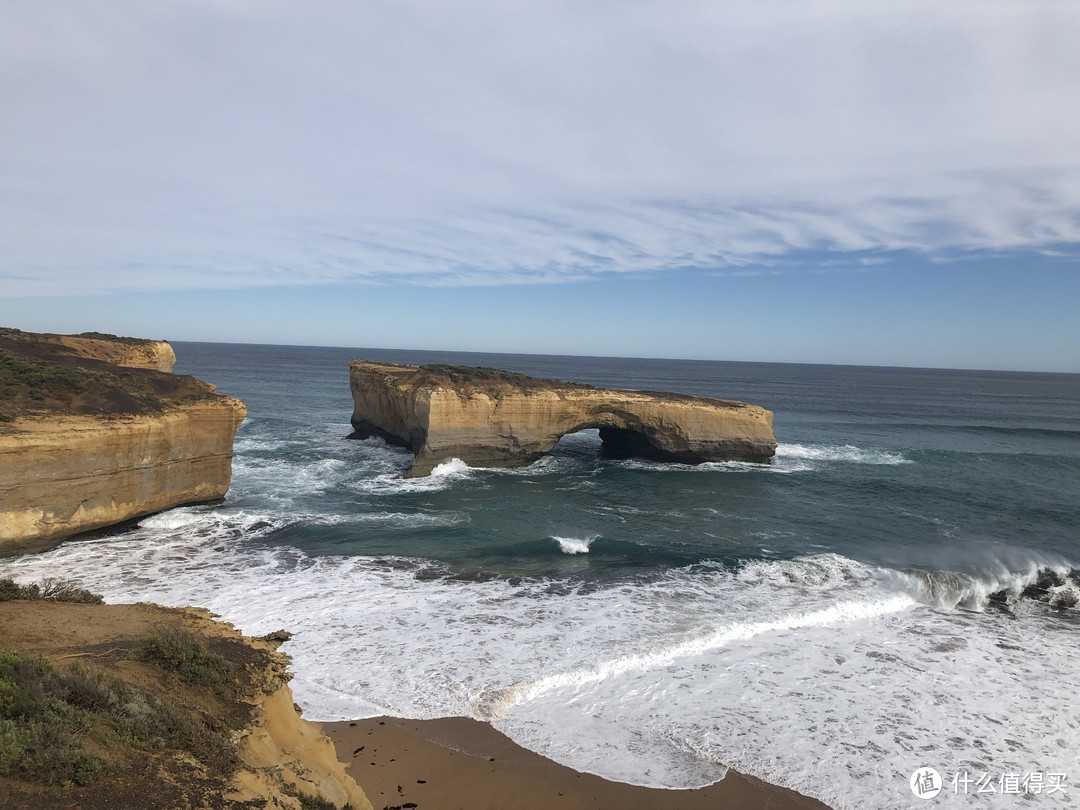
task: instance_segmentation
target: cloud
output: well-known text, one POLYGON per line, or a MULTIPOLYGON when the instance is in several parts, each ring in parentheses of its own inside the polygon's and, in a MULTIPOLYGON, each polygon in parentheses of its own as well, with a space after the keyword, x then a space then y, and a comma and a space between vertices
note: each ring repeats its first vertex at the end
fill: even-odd
POLYGON ((829 251, 837 256, 911 250, 937 259, 966 251, 1059 251, 1080 241, 1080 113, 1073 101, 1080 68, 1080 6, 1056 2, 855 3, 691 2, 506 3, 326 2, 314 7, 272 0, 217 0, 167 5, 111 1, 64 8, 28 0, 13 0, 0 33, 0 186, 0 294, 11 296, 135 289, 334 283, 492 284, 576 281, 603 275, 737 270, 829 251))

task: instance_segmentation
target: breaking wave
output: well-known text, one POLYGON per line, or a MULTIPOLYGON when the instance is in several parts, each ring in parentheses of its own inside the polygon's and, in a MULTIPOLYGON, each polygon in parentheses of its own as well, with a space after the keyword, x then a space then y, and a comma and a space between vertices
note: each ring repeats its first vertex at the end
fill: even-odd
POLYGON ((553 536, 550 538, 555 541, 562 552, 566 554, 577 554, 588 553, 591 544, 600 535, 593 535, 585 538, 580 538, 553 536))

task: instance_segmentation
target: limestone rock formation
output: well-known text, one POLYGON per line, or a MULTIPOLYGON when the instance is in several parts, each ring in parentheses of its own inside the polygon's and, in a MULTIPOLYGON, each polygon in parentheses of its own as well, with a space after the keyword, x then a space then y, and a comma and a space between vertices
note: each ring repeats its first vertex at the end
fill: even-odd
POLYGON ((775 453, 776 442, 772 430, 772 413, 764 408, 739 402, 665 393, 601 389, 584 385, 539 379, 497 370, 455 366, 404 366, 355 360, 349 365, 354 408, 352 422, 358 438, 377 436, 410 449, 416 455, 407 476, 426 475, 437 465, 455 457, 472 466, 522 466, 536 461, 564 435, 588 428, 599 428, 605 451, 612 455, 689 463, 734 460, 766 463, 775 453))
POLYGON ((141 368, 167 372, 171 371, 176 361, 175 353, 171 345, 166 341, 122 337, 105 333, 91 332, 74 335, 65 335, 46 333, 29 333, 13 329, 0 329, 0 339, 14 340, 27 344, 36 344, 40 349, 54 356, 62 356, 107 362, 112 365, 131 368, 141 368))
POLYGON ((247 410, 239 400, 217 394, 211 384, 135 365, 172 366, 172 348, 157 342, 104 338, 73 338, 0 330, 0 554, 40 550, 78 533, 100 529, 179 505, 216 501, 224 496, 230 484, 233 437, 247 410), (115 365, 111 360, 123 360, 128 366, 115 365))
POLYGON ((67 348, 74 354, 83 358, 99 360, 123 367, 142 368, 166 372, 170 372, 175 364, 176 358, 173 348, 167 341, 147 340, 120 337, 98 333, 87 333, 80 335, 51 335, 42 337, 54 338, 57 345, 67 348))

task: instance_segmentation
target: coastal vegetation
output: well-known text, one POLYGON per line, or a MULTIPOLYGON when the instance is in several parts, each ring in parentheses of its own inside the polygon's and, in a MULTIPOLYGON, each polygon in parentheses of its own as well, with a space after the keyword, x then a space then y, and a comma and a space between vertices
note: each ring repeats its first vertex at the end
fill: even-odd
POLYGON ((550 388, 552 384, 579 389, 596 389, 593 385, 582 383, 567 382, 559 380, 543 379, 491 367, 441 364, 425 364, 418 367, 417 371, 424 375, 434 375, 443 377, 454 384, 509 384, 522 388, 550 388))
POLYGON ((151 637, 143 648, 142 655, 144 660, 154 662, 164 669, 174 673, 188 683, 206 685, 221 684, 230 674, 230 667, 228 662, 223 656, 209 651, 203 643, 188 633, 172 630, 151 637))
POLYGON ((252 724, 255 696, 263 692, 268 674, 280 671, 271 652, 255 649, 238 638, 203 638, 177 624, 173 614, 163 612, 159 620, 121 638, 109 637, 71 645, 71 638, 28 639, 22 628, 70 626, 79 639, 94 624, 124 626, 126 607, 102 606, 102 597, 61 579, 23 585, 4 578, 0 583, 0 607, 9 630, 0 649, 0 792, 23 806, 51 805, 58 800, 84 807, 133 806, 218 806, 241 762, 237 747, 238 732, 252 724), (144 788, 151 783, 160 794, 149 801, 144 788))
POLYGON ((138 345, 146 342, 145 339, 122 336, 109 333, 95 331, 79 332, 76 337, 109 341, 132 345, 138 345))
POLYGON ((61 579, 47 578, 38 583, 20 585, 10 578, 0 579, 0 602, 19 599, 24 600, 42 600, 86 604, 102 604, 104 599, 101 595, 82 588, 69 580, 61 579))
MULTIPOLYGON (((152 369, 117 364, 116 351, 96 359, 94 351, 69 337, 28 333, 17 329, 0 327, 0 429, 19 418, 46 415, 92 415, 105 417, 156 413, 173 404, 203 399, 213 394, 212 387, 190 377, 173 375, 152 369)), ((94 332, 73 337, 106 340, 124 346, 140 347, 154 344, 140 339, 120 337, 94 332)))
MULTIPOLYGON (((225 729, 211 724, 167 693, 156 695, 80 660, 61 663, 66 658, 106 658, 126 651, 90 652, 59 656, 54 660, 38 655, 0 647, 0 777, 57 786, 88 787, 111 772, 118 773, 139 753, 170 751, 189 756, 223 776, 232 773, 238 761, 225 729)), ((147 639, 139 656, 177 674, 188 683, 221 683, 230 669, 223 657, 209 652, 198 640, 172 632, 147 639)), ((103 597, 62 579, 22 585, 5 578, 0 581, 0 601, 27 600, 99 605, 103 597)))
POLYGON ((249 639, 201 611, 171 609, 149 604, 104 605, 101 597, 60 579, 24 584, 0 578, 0 626, 5 627, 0 649, 0 805, 7 807, 76 807, 92 810, 120 807, 164 808, 273 807, 297 809, 352 806, 371 807, 323 738, 297 714, 289 687, 288 659, 275 649, 288 634, 280 631, 263 639, 249 639))
POLYGON ((104 412, 141 413, 161 410, 163 403, 153 392, 144 376, 134 371, 96 369, 68 362, 22 355, 0 348, 0 421, 10 422, 19 416, 56 410, 84 413, 104 412))

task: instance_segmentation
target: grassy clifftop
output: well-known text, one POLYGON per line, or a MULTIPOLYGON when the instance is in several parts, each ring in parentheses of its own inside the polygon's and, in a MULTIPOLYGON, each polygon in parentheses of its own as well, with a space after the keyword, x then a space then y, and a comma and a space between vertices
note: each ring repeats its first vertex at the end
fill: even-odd
MULTIPOLYGON (((326 799, 325 780, 346 779, 343 765, 282 748, 271 768, 254 760, 245 740, 255 738, 262 747, 284 723, 283 745, 303 732, 287 689, 287 660, 275 647, 289 635, 279 633, 265 639, 248 639, 201 611, 172 609, 149 604, 104 605, 99 598, 68 583, 46 582, 39 586, 0 580, 0 723, 0 807, 112 809, 117 807, 164 808, 279 808, 291 810, 342 807, 347 802, 326 799), (290 716, 268 725, 271 701, 284 692, 290 716)), ((355 810, 371 807, 348 778, 357 799, 355 810)))
MULTIPOLYGON (((214 387, 188 376, 179 376, 148 369, 123 367, 78 353, 59 341, 62 336, 44 335, 0 327, 0 429, 20 417, 59 415, 119 415, 149 413, 162 410, 172 404, 202 399, 214 395, 214 387)), ((153 345, 153 341, 89 333, 79 337, 141 347, 153 345)))

